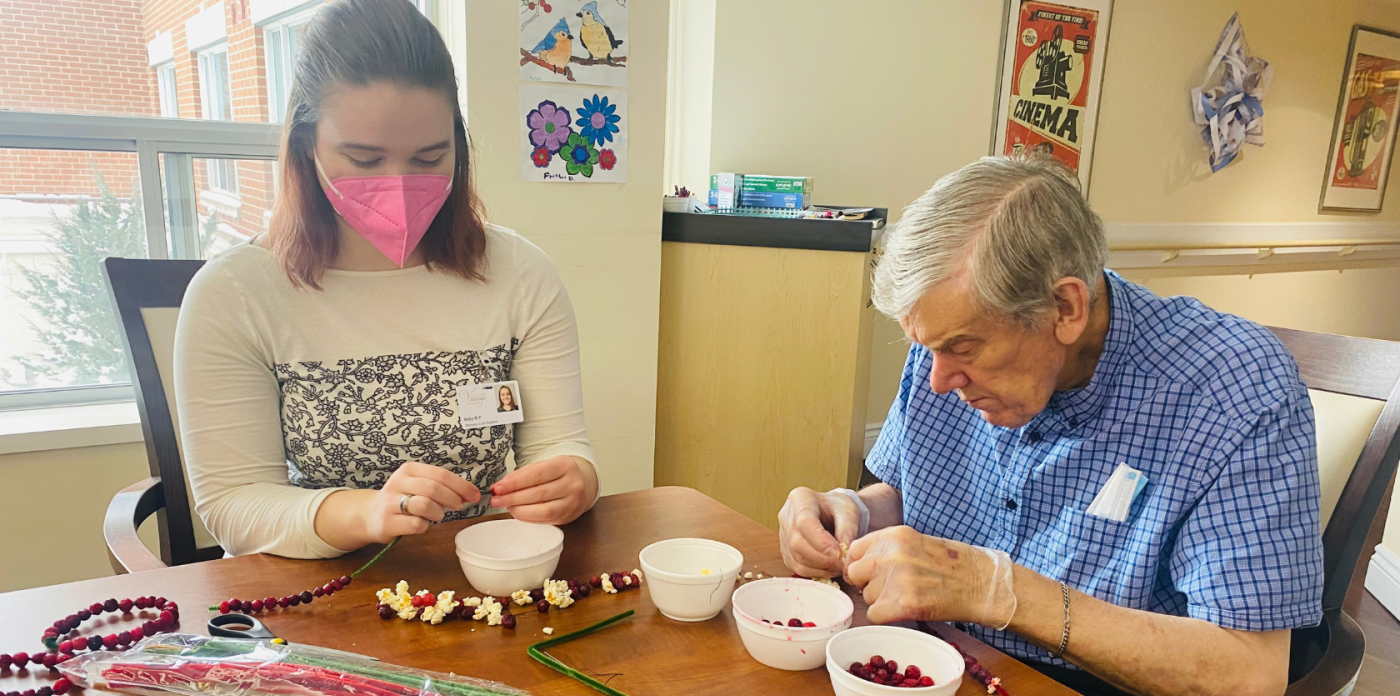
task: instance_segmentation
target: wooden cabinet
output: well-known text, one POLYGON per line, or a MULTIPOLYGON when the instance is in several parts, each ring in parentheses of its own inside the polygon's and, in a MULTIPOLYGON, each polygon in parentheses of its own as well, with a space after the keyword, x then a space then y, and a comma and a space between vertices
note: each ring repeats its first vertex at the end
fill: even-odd
POLYGON ((771 528, 777 528, 776 515, 791 488, 805 486, 821 490, 858 484, 862 466, 873 311, 868 305, 872 242, 880 224, 868 221, 783 220, 666 213, 662 253, 655 484, 693 487, 771 528))

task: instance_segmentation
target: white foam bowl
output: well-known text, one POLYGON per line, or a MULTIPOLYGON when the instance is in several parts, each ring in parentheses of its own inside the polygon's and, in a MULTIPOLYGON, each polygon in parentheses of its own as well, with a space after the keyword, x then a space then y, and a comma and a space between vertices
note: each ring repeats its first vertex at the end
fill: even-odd
POLYGON ((743 562, 743 555, 732 546, 711 540, 694 538, 676 538, 657 542, 647 546, 638 555, 652 602, 664 616, 678 621, 693 622, 705 621, 719 614, 729 600, 743 562))
POLYGON ((965 668, 961 655, 955 648, 938 638, 912 629, 890 626, 866 626, 845 631, 833 637, 826 645, 826 664, 836 696, 884 696, 896 694, 918 694, 922 696, 951 696, 960 686, 965 668), (849 673, 850 665, 856 662, 865 663, 876 654, 888 660, 895 660, 903 668, 911 664, 919 667, 923 675, 933 678, 935 685, 930 687, 900 688, 867 682, 849 673))
POLYGON ((563 548, 564 533, 555 526, 527 523, 512 519, 503 519, 474 524, 460 531, 455 538, 457 556, 466 578, 475 590, 483 594, 506 596, 517 590, 542 587, 545 580, 550 578, 557 567, 563 548))
POLYGON ((751 656, 760 663, 774 668, 793 671, 811 670, 819 667, 825 662, 827 642, 851 625, 854 609, 853 601, 841 590, 810 580, 794 578, 773 578, 746 583, 733 593, 733 613, 743 643, 751 656), (814 623, 816 627, 802 628, 763 623, 764 619, 782 623, 792 618, 814 623))

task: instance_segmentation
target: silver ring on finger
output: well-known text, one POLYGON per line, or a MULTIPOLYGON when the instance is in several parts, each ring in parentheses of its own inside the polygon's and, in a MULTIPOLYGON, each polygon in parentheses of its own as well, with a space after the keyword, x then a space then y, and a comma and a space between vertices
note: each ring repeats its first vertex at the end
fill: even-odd
POLYGON ((414 496, 411 494, 402 496, 399 506, 400 513, 406 516, 411 516, 411 514, 408 510, 408 504, 414 496))

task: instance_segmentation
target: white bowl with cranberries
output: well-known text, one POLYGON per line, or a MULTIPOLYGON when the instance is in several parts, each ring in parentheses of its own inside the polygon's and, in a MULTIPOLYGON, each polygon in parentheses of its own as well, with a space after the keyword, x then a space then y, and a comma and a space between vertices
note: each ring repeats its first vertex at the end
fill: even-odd
POLYGON ((745 647, 754 659, 767 666, 792 671, 818 669, 825 662, 827 642, 851 625, 854 609, 853 601, 842 591, 824 584, 801 578, 770 578, 747 583, 733 593, 733 615, 745 647))
POLYGON ((914 692, 924 696, 941 696, 954 694, 961 683, 965 667, 963 659, 956 649, 938 638, 915 630, 892 626, 866 626, 845 631, 831 639, 826 646, 826 664, 836 696, 882 696, 899 692, 914 692))

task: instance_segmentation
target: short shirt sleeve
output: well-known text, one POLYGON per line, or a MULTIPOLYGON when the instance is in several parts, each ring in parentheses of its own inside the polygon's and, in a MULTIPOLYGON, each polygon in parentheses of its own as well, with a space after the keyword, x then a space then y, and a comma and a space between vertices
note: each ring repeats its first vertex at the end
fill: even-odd
POLYGON ((1319 484, 1313 411, 1305 388, 1298 384, 1280 405, 1262 414, 1182 526, 1168 566, 1176 588, 1187 597, 1189 616, 1227 628, 1254 631, 1268 631, 1316 625, 1321 619, 1323 556, 1320 537, 1319 484))

